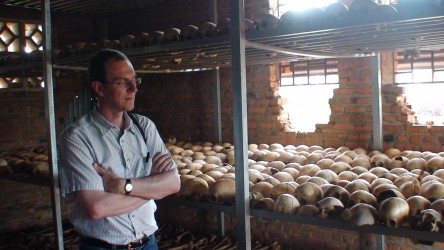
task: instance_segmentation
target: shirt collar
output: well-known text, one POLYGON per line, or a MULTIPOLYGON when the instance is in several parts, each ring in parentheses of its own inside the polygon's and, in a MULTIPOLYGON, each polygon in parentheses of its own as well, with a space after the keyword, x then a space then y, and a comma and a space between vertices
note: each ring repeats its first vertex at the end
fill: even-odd
MULTIPOLYGON (((118 127, 111 123, 102 116, 96 107, 93 111, 92 114, 92 118, 95 123, 98 127, 101 132, 102 136, 114 129, 119 129, 118 127)), ((133 122, 130 118, 127 112, 124 112, 124 116, 126 121, 128 121, 128 125, 125 129, 125 131, 128 131, 134 134, 135 134, 134 127, 135 127, 133 122)))

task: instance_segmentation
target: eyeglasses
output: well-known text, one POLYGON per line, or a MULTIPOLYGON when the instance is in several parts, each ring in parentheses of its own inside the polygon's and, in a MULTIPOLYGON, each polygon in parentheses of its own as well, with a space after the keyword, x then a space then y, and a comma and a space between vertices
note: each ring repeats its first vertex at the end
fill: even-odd
POLYGON ((129 89, 134 83, 137 86, 141 85, 142 81, 142 77, 135 77, 135 78, 131 80, 129 79, 120 79, 115 82, 101 82, 104 83, 113 84, 118 85, 127 89, 129 89))

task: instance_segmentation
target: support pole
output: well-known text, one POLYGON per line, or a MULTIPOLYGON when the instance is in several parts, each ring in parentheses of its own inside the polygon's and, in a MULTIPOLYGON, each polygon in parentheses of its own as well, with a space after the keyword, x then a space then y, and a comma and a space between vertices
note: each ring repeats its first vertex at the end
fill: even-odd
MULTIPOLYGON (((220 79, 220 72, 218 68, 213 70, 212 71, 213 88, 214 100, 214 137, 215 141, 221 143, 223 139, 222 137, 221 114, 221 102, 220 79)), ((210 21, 216 24, 217 24, 218 17, 217 10, 217 0, 211 0, 210 3, 210 21)))
POLYGON ((247 114, 246 79, 245 47, 244 0, 231 0, 231 26, 230 35, 232 50, 232 79, 233 101, 233 112, 235 156, 236 192, 236 221, 237 249, 251 250, 251 241, 250 218, 248 183, 249 183, 247 170, 248 164, 247 145, 248 147, 247 114))
POLYGON ((55 117, 54 107, 53 84, 52 64, 51 23, 50 0, 42 0, 42 6, 44 6, 43 15, 43 37, 44 41, 43 48, 43 77, 45 85, 45 106, 46 124, 48 143, 48 152, 50 167, 50 169, 52 214, 57 245, 59 250, 63 250, 64 248, 62 222, 59 181, 57 153, 55 117))
MULTIPOLYGON (((383 150, 382 125, 382 115, 381 92, 381 88, 380 65, 380 53, 375 56, 371 56, 371 72, 372 94, 372 100, 373 122, 373 138, 374 144, 373 146, 375 150, 383 150)), ((380 233, 377 237, 377 246, 376 246, 378 250, 385 250, 385 236, 380 233)))
POLYGON ((380 62, 380 57, 378 53, 376 56, 371 56, 371 72, 372 94, 372 100, 373 122, 373 134, 374 146, 373 144, 375 150, 383 150, 382 129, 382 114, 381 97, 380 62))

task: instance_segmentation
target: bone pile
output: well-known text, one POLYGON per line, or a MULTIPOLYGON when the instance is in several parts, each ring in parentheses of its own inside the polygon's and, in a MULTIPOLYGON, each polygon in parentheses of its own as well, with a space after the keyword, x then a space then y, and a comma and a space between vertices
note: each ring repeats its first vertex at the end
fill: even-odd
MULTIPOLYGON (((24 230, 20 232, 10 233, 4 235, 0 235, 0 243, 1 241, 0 249, 30 249, 49 250, 53 250, 57 249, 56 237, 52 227, 48 227, 41 229, 30 229, 24 230)), ((66 225, 64 225, 63 235, 64 243, 64 249, 70 250, 74 250, 78 249, 78 242, 79 238, 78 234, 74 231, 73 227, 69 223, 66 225)))
MULTIPOLYGON (((156 234, 159 249, 178 250, 187 250, 191 249, 198 250, 232 250, 237 249, 235 242, 227 236, 220 238, 217 235, 213 234, 205 236, 199 236, 181 227, 174 227, 170 225, 160 227, 156 234)), ((268 245, 264 245, 259 243, 260 242, 256 242, 250 246, 252 250, 277 250, 281 249, 279 243, 275 242, 268 245)))
POLYGON ((0 152, 0 176, 4 175, 9 176, 13 176, 17 177, 24 176, 42 179, 49 180, 49 168, 48 161, 47 148, 42 146, 23 149, 12 150, 0 152))
MULTIPOLYGON (((351 149, 347 147, 331 148, 324 148, 320 146, 290 145, 284 146, 278 143, 271 144, 248 144, 248 171, 251 208, 314 217, 343 220, 357 226, 380 224, 395 228, 406 227, 435 232, 442 232, 442 217, 444 210, 444 152, 437 153, 408 150, 401 151, 392 147, 384 152, 374 150, 369 152, 362 148, 351 149)), ((170 139, 167 146, 177 164, 181 180, 181 190, 176 196, 182 199, 233 205, 235 201, 235 174, 234 147, 228 143, 214 144, 210 142, 191 143, 170 139)))

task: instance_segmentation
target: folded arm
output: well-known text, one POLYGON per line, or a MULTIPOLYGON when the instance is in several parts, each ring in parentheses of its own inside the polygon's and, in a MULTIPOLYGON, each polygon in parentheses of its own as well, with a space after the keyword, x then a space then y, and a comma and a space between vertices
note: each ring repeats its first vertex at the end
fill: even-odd
POLYGON ((75 192, 75 194, 77 199, 80 203, 85 209, 89 216, 93 219, 98 219, 110 216, 115 216, 131 212, 141 206, 147 202, 147 200, 135 197, 111 193, 103 191, 95 190, 83 190, 75 192))
MULTIPOLYGON (((135 178, 131 178, 133 189, 128 196, 141 198, 146 200, 155 199, 161 199, 171 194, 179 192, 180 186, 180 180, 179 175, 171 157, 169 154, 165 154, 157 153, 153 158, 153 165, 151 175, 145 177, 135 178)), ((102 178, 105 189, 105 191, 115 194, 124 194, 124 187, 125 179, 117 176, 111 171, 104 168, 95 163, 93 166, 102 178)))

